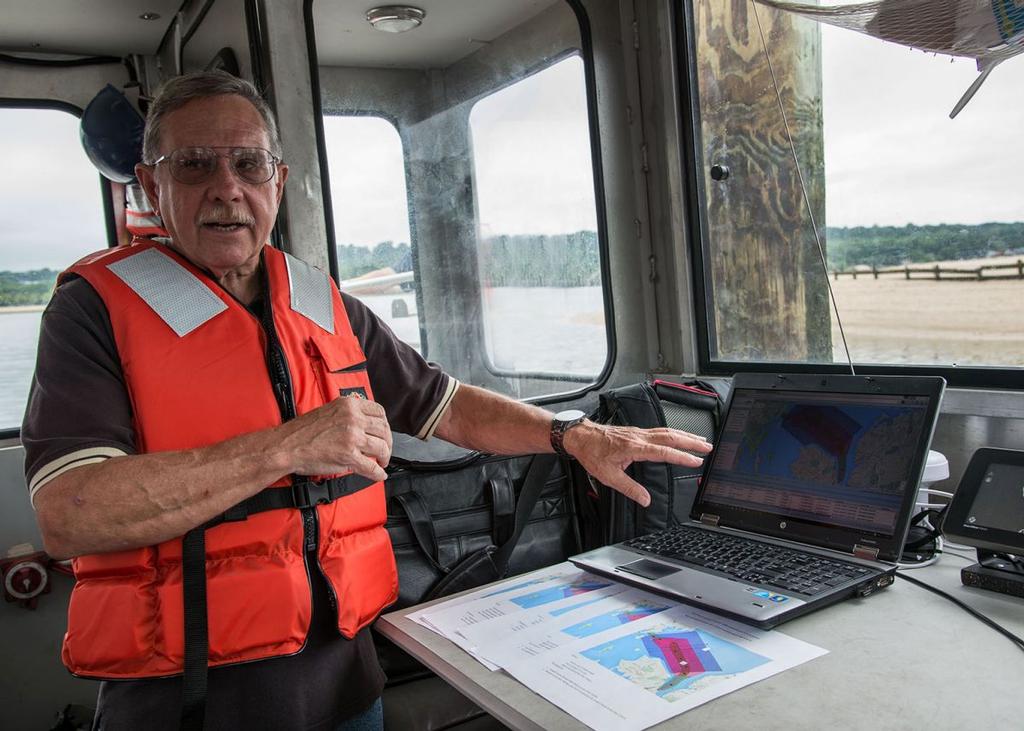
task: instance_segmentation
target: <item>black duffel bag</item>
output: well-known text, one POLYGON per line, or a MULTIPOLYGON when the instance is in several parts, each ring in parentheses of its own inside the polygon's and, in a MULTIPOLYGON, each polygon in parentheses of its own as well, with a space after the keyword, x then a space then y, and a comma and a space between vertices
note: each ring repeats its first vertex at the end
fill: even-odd
POLYGON ((497 579, 558 563, 580 550, 575 504, 569 476, 562 462, 552 455, 508 457, 475 454, 452 463, 408 463, 390 476, 386 484, 388 497, 388 528, 399 571, 399 599, 392 608, 397 609, 462 591, 497 579))
POLYGON ((387 480, 388 508, 387 528, 398 567, 398 600, 392 608, 397 609, 469 589, 504 577, 557 563, 581 549, 571 484, 563 464, 552 455, 505 457, 474 455, 454 463, 410 463, 393 473, 387 480))
MULTIPOLYGON (((728 384, 718 381, 682 381, 654 380, 609 390, 601 394, 599 410, 595 418, 604 423, 645 428, 668 427, 692 433, 713 442, 718 430, 724 402, 728 394, 728 384)), ((702 469, 657 462, 636 462, 628 468, 627 475, 646 487, 651 497, 651 505, 645 509, 615 491, 605 490, 596 495, 598 522, 603 530, 599 540, 605 545, 660 530, 687 520, 697 489, 697 483, 702 469)))
MULTIPOLYGON (((399 577, 399 598, 389 609, 400 609, 513 575, 556 564, 581 550, 573 487, 564 462, 553 455, 506 457, 459 451, 457 456, 445 459, 392 457, 392 473, 386 483, 388 514, 386 526, 392 541, 399 577)), ((436 708, 413 725, 417 728, 438 728, 456 725, 460 714, 468 718, 482 713, 433 677, 431 671, 374 631, 378 656, 389 679, 385 697, 386 714, 399 711, 399 701, 435 694, 433 705, 445 705, 444 714, 436 708)))

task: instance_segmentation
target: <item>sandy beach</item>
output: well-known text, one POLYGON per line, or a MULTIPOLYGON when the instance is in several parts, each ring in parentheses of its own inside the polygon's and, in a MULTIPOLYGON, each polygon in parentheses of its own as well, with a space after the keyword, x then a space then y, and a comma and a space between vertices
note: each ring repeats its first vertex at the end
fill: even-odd
MULTIPOLYGON (((870 276, 855 279, 844 277, 832 282, 840 314, 854 360, 862 362, 1024 366, 1024 313, 1020 307, 1024 294, 1024 280, 962 281, 907 280, 891 275, 874 279, 870 276)), ((833 313, 833 344, 836 361, 846 360, 833 313)))

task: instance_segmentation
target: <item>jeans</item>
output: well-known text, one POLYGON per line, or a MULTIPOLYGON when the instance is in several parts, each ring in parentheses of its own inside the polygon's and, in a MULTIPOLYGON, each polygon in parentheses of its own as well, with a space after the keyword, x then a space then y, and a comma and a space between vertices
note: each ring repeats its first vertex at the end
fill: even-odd
POLYGON ((367 710, 343 722, 334 731, 383 731, 383 718, 382 703, 379 697, 367 710))

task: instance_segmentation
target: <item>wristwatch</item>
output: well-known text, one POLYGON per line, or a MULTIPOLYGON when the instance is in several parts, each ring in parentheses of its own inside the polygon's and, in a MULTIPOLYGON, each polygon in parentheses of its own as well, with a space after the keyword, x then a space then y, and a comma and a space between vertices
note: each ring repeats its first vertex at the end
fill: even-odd
POLYGON ((580 410, 573 409, 562 411, 554 415, 551 425, 550 438, 550 442, 552 447, 556 453, 564 457, 571 457, 564 447, 563 444, 564 435, 567 430, 581 423, 586 417, 586 413, 580 410))

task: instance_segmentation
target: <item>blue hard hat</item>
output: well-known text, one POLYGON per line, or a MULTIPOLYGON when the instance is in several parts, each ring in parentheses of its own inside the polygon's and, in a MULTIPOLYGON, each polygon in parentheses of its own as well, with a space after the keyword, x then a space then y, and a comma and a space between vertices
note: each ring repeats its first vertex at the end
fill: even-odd
POLYGON ((115 182, 127 183, 134 179, 134 167, 142 158, 144 120, 121 91, 108 84, 92 99, 82 114, 80 125, 80 136, 86 155, 103 176, 115 182))

